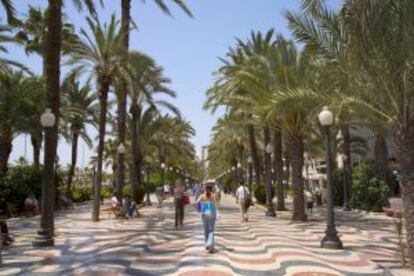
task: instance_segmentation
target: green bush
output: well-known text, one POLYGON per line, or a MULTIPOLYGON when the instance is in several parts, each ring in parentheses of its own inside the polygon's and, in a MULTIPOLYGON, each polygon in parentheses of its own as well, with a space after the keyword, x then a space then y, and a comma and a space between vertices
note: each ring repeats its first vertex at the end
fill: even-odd
MULTIPOLYGON (((258 203, 263 204, 267 203, 266 202, 266 189, 264 185, 259 185, 255 187, 254 191, 254 195, 258 203)), ((272 194, 274 195, 275 194, 274 187, 272 190, 272 194)))
POLYGON ((389 191, 389 187, 385 182, 378 179, 376 171, 375 166, 372 162, 366 162, 360 164, 353 169, 353 194, 351 200, 351 206, 354 208, 361 209, 369 211, 382 211, 382 205, 386 196, 388 195, 389 191))
POLYGON ((33 166, 18 165, 9 168, 7 174, 0 175, 0 209, 6 209, 7 203, 14 204, 18 211, 24 211, 24 202, 27 197, 32 193, 36 196, 37 199, 40 199, 41 191, 41 169, 35 167, 33 166))
POLYGON ((72 198, 73 202, 82 202, 87 201, 92 199, 92 186, 81 185, 77 185, 72 188, 72 198))
POLYGON ((342 169, 335 169, 332 173, 331 184, 332 182, 333 194, 333 201, 334 205, 338 206, 342 206, 343 204, 343 189, 344 173, 342 169))
POLYGON ((101 197, 104 198, 111 198, 114 192, 114 191, 113 187, 107 186, 102 186, 101 189, 101 197))

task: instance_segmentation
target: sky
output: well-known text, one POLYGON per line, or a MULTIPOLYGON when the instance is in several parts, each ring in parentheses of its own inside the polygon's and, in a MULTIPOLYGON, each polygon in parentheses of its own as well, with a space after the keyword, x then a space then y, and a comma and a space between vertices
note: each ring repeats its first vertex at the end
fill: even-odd
MULTIPOLYGON (((192 140, 200 157, 201 147, 209 143, 211 130, 220 113, 212 115, 209 111, 205 111, 202 107, 205 100, 205 91, 214 84, 213 72, 219 68, 221 64, 218 57, 224 57, 229 47, 235 44, 235 38, 247 39, 252 30, 265 32, 271 28, 284 35, 290 37, 284 13, 288 10, 299 10, 300 0, 190 0, 186 1, 195 18, 189 17, 177 7, 173 5, 171 0, 165 0, 171 8, 173 17, 163 14, 151 0, 144 1, 132 0, 132 17, 139 29, 133 31, 130 38, 130 48, 139 50, 151 56, 165 69, 165 73, 172 81, 171 86, 177 93, 177 98, 173 101, 180 109, 186 120, 190 121, 196 131, 196 135, 192 140)), ((42 60, 36 55, 27 56, 21 47, 9 44, 7 58, 21 62, 37 73, 41 73, 42 60)), ((10 162, 15 160, 24 155, 30 162, 32 159, 32 150, 29 136, 21 135, 14 139, 10 162)), ((77 31, 86 27, 85 20, 85 12, 79 13, 71 4, 71 0, 65 0, 64 11, 67 15, 68 22, 74 24, 77 31)), ((99 17, 102 22, 108 21, 113 12, 120 19, 120 0, 104 0, 105 7, 98 9, 99 17)), ((37 7, 47 7, 47 0, 14 0, 20 18, 26 16, 27 4, 37 7)), ((82 140, 79 145, 78 160, 78 166, 87 166, 91 155, 94 155, 94 149, 89 149, 82 140)), ((70 145, 61 139, 58 149, 58 154, 62 164, 70 163, 70 145)), ((330 0, 329 5, 339 6, 340 0, 330 0)), ((96 136, 96 130, 90 129, 91 138, 96 136)), ((4 14, 1 10, 0 17, 4 23, 4 14)))

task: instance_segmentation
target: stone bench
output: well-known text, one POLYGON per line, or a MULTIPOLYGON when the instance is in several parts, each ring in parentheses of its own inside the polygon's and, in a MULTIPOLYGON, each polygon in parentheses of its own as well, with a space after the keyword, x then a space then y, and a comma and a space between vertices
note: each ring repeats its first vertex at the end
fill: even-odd
POLYGON ((401 218, 402 216, 403 205, 402 200, 401 198, 393 197, 394 198, 389 198, 390 207, 388 208, 383 208, 383 209, 387 215, 388 216, 397 218, 401 218))

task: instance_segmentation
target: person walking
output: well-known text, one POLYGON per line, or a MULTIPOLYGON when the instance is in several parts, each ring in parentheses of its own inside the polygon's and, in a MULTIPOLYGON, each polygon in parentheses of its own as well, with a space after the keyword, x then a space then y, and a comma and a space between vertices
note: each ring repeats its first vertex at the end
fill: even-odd
POLYGON ((216 202, 215 196, 213 193, 213 186, 209 185, 205 189, 205 193, 199 196, 196 202, 200 206, 201 216, 204 228, 205 244, 206 250, 210 253, 215 253, 214 244, 214 237, 215 223, 218 216, 218 212, 216 202))
POLYGON ((310 190, 308 189, 306 189, 304 194, 306 203, 306 212, 309 219, 310 219, 313 213, 314 197, 314 196, 310 190))
POLYGON ((217 206, 220 206, 221 198, 221 189, 219 183, 216 183, 214 187, 215 198, 216 200, 217 206))
POLYGON ((174 197, 175 213, 175 227, 181 226, 183 225, 184 215, 184 205, 183 198, 185 194, 185 189, 181 180, 178 179, 175 184, 174 192, 173 193, 174 197))
POLYGON ((249 192, 248 188, 244 186, 243 182, 240 182, 240 184, 237 190, 236 191, 236 203, 238 203, 240 207, 240 216, 241 222, 246 222, 248 221, 247 212, 248 207, 247 204, 250 199, 249 192))
POLYGON ((157 187, 155 192, 158 204, 157 206, 158 208, 162 208, 162 206, 164 198, 164 190, 163 186, 158 186, 160 187, 157 187))

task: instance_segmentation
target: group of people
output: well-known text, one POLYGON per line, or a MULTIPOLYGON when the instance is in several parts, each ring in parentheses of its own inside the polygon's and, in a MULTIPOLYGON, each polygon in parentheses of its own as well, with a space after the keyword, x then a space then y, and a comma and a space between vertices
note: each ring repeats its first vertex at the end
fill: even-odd
POLYGON ((124 217, 130 219, 134 217, 134 212, 138 217, 139 213, 137 204, 133 201, 129 195, 125 195, 123 199, 121 204, 115 194, 114 194, 111 199, 111 207, 116 217, 120 217, 118 218, 124 217))

